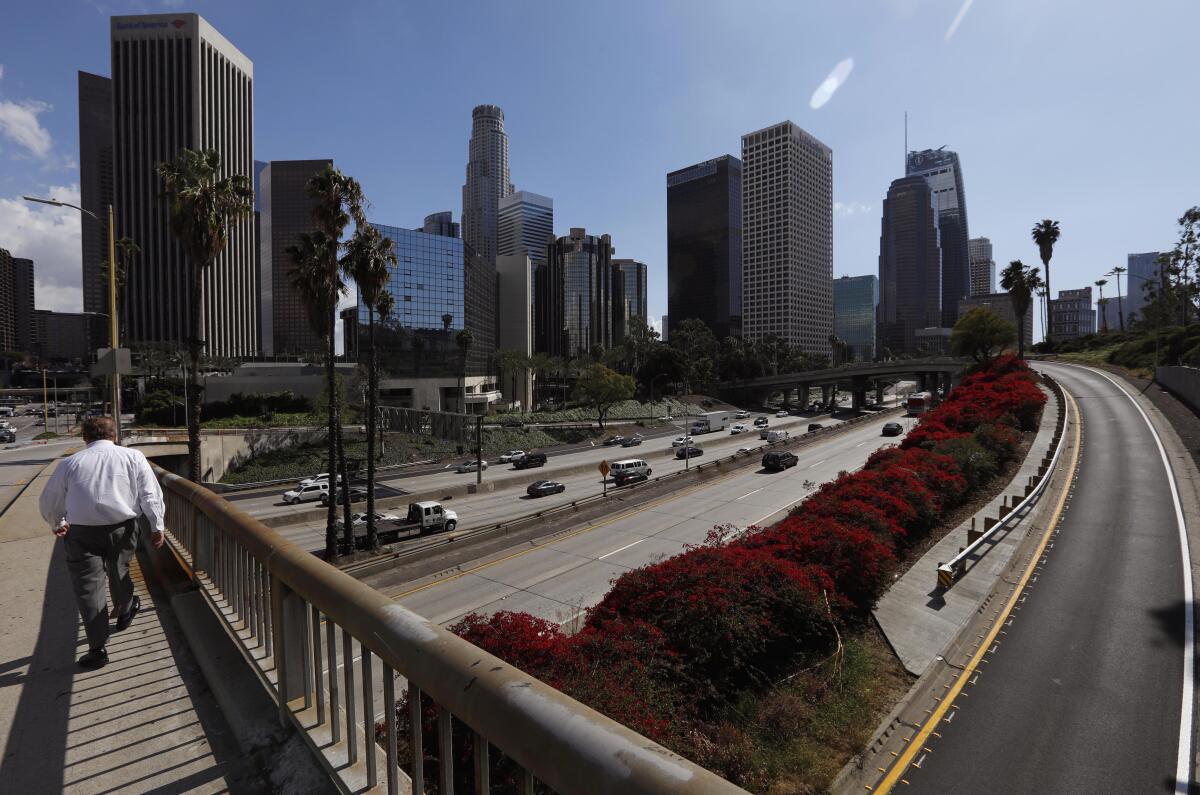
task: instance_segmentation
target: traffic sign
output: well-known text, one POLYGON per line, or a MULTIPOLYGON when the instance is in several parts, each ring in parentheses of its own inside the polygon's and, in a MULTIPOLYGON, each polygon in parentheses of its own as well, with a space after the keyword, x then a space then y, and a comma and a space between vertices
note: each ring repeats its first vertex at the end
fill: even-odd
POLYGON ((605 460, 600 462, 598 467, 599 471, 603 477, 607 477, 610 471, 610 467, 609 463, 605 460))

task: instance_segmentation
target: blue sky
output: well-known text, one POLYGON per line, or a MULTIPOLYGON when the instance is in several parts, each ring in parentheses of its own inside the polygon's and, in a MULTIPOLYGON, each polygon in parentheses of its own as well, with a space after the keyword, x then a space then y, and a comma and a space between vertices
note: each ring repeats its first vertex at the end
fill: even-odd
POLYGON ((80 308, 78 222, 70 213, 24 205, 21 193, 77 193, 76 70, 109 74, 108 15, 182 10, 201 13, 255 62, 256 159, 330 158, 363 183, 375 221, 414 227, 428 211, 460 210, 472 106, 489 101, 505 108, 513 183, 554 198, 557 233, 575 226, 612 235, 617 254, 649 263, 651 315, 666 312, 665 173, 723 153, 739 154, 740 134, 789 118, 832 147, 834 154, 834 275, 876 273, 881 200, 903 167, 903 113, 908 110, 910 148, 949 146, 962 157, 971 234, 992 238, 997 262, 1038 260, 1028 229, 1043 216, 1059 219, 1063 232, 1052 270, 1055 289, 1088 285, 1131 253, 1169 246, 1175 218, 1200 199, 1194 49, 1200 5, 1182 0, 1137 3, 1072 0, 847 0, 836 2, 574 2, 345 2, 216 0, 149 2, 5 2, 0 49, 0 246, 37 260, 39 308, 80 308), (822 107, 812 108, 813 93, 839 63, 852 58, 850 73, 822 107))

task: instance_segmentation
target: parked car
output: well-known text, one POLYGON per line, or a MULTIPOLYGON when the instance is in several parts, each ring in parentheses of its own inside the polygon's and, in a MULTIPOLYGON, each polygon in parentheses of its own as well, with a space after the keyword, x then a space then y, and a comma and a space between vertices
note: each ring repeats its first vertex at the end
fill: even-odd
POLYGON ((546 453, 528 453, 520 458, 513 461, 513 468, 520 470, 528 468, 544 466, 547 460, 546 453))
POLYGON ((624 448, 628 448, 640 445, 644 438, 639 434, 635 434, 634 436, 628 437, 620 444, 624 448))
MULTIPOLYGON (((386 522, 395 522, 400 520, 400 517, 394 514, 386 514, 377 512, 374 516, 377 525, 386 522)), ((352 514, 352 526, 361 526, 367 523, 368 514, 360 512, 352 514)))
POLYGON ((478 469, 486 470, 489 467, 486 461, 467 460, 457 464, 450 464, 445 468, 454 468, 454 471, 459 474, 474 472, 478 469))
POLYGON ((672 447, 678 448, 690 443, 692 443, 692 437, 690 435, 677 437, 672 441, 672 447))
POLYGON ((750 417, 750 412, 745 410, 741 410, 736 413, 735 418, 738 419, 745 419, 750 417))
POLYGON ((789 416, 789 412, 785 409, 781 409, 774 415, 778 418, 786 418, 789 416))
POLYGON ((282 497, 283 501, 288 504, 295 505, 303 502, 321 499, 323 495, 327 495, 329 487, 327 482, 322 482, 318 483, 311 483, 307 485, 300 485, 295 488, 285 492, 282 497))
POLYGON ((617 487, 648 479, 652 472, 651 467, 642 459, 626 459, 613 462, 610 467, 610 473, 617 487))
POLYGON ((565 485, 559 482, 551 480, 538 480, 531 484, 527 488, 527 494, 532 497, 538 497, 561 493, 565 492, 565 485))
POLYGON ((510 463, 522 457, 527 453, 523 450, 511 450, 499 456, 499 463, 510 463))
POLYGON ((613 446, 623 444, 625 437, 618 435, 613 435, 604 440, 603 443, 604 446, 613 446))
POLYGON ((807 429, 809 433, 814 432, 820 430, 824 427, 821 423, 810 423, 807 429))
POLYGON ((687 458, 702 456, 704 452, 703 448, 696 446, 691 446, 689 447, 681 447, 677 449, 675 455, 677 459, 689 459, 687 458))
POLYGON ((506 428, 516 428, 520 429, 524 428, 524 423, 520 419, 512 418, 501 421, 501 427, 506 428))
MULTIPOLYGON (((367 493, 365 489, 360 487, 351 486, 349 489, 349 497, 351 502, 360 502, 366 499, 367 493)), ((328 505, 330 500, 330 495, 327 487, 322 493, 320 497, 322 505, 328 505)), ((345 498, 342 489, 340 488, 336 492, 335 500, 340 506, 345 498)))
POLYGON ((754 427, 759 428, 767 427, 769 424, 769 420, 766 416, 762 416, 754 419, 754 427))
POLYGON ((903 428, 900 423, 894 422, 888 422, 883 425, 882 432, 882 436, 899 436, 903 434, 903 428))
POLYGON ((750 429, 746 424, 742 423, 737 423, 730 427, 730 431, 731 435, 735 435, 745 433, 750 429))
POLYGON ((769 471, 782 471, 798 464, 798 457, 793 453, 786 451, 772 451, 765 454, 762 459, 762 467, 769 471))

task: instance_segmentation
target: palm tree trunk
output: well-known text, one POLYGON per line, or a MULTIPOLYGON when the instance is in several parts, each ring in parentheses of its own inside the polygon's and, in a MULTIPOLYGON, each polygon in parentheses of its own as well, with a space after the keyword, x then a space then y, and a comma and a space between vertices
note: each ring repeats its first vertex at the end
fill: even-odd
POLYGON ((368 415, 366 419, 367 439, 367 548, 372 551, 377 549, 379 545, 375 517, 375 434, 377 398, 376 389, 376 359, 375 336, 374 307, 368 303, 369 358, 368 373, 368 415))
MULTIPOLYGON (((342 424, 340 420, 340 392, 336 387, 336 371, 333 378, 333 390, 331 394, 331 404, 335 406, 337 421, 334 427, 336 443, 338 473, 341 478, 341 491, 343 511, 343 542, 348 554, 354 551, 354 541, 351 514, 350 483, 347 473, 342 424)), ((336 320, 336 300, 334 300, 330 320, 330 329, 334 328, 336 320)), ((333 345, 333 336, 331 333, 330 358, 332 370, 335 357, 335 353, 333 345)))
POLYGON ((337 452, 335 430, 339 423, 337 405, 334 360, 334 336, 330 330, 326 335, 326 387, 328 391, 328 402, 327 469, 329 486, 326 525, 325 559, 332 562, 337 556, 337 543, 336 520, 337 452))
MULTIPOLYGON (((201 479, 201 443, 200 432, 201 408, 199 377, 199 367, 201 350, 202 310, 202 267, 200 263, 192 263, 192 289, 190 297, 190 338, 188 342, 189 360, 189 382, 186 387, 191 399, 187 420, 188 431, 189 475, 192 482, 199 483, 201 479)), ((114 405, 114 416, 118 413, 114 405)))

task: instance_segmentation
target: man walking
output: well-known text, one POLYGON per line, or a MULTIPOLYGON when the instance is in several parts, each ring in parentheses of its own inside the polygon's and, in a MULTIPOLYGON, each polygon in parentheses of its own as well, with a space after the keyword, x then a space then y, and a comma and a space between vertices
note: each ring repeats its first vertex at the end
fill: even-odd
POLYGON ((77 661, 81 667, 96 670, 109 662, 105 645, 110 634, 108 605, 104 594, 106 574, 118 632, 129 626, 140 607, 140 599, 134 594, 129 569, 138 542, 137 516, 145 516, 152 530, 151 541, 157 549, 164 542, 164 507, 161 489, 145 456, 138 450, 114 445, 115 431, 112 419, 94 416, 83 421, 81 434, 88 447, 64 460, 49 478, 40 499, 40 511, 56 536, 64 539, 72 583, 89 644, 89 651, 77 661))

